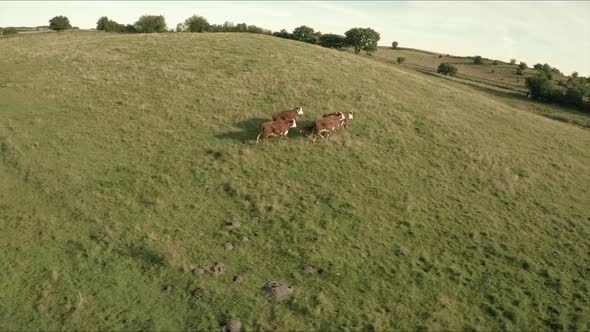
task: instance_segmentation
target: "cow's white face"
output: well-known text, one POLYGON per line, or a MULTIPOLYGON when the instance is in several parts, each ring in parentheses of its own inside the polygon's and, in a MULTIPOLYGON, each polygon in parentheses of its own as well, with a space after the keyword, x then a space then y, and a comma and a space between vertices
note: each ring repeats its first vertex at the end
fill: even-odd
POLYGON ((302 107, 299 107, 297 113, 299 115, 303 115, 303 111, 302 107))
POLYGON ((296 122, 297 121, 293 120, 290 125, 289 128, 296 128, 297 126, 296 127, 296 122))
POLYGON ((351 111, 349 114, 349 119, 353 119, 353 114, 351 111))

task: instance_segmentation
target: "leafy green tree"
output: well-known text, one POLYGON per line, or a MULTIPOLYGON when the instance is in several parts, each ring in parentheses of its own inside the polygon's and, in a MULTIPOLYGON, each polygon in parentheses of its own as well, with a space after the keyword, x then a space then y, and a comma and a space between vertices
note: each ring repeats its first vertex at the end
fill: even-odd
POLYGON ((571 75, 571 77, 576 78, 580 77, 579 76, 578 72, 573 72, 571 75))
POLYGON ((167 28, 164 16, 160 15, 156 16, 157 15, 142 15, 135 24, 135 28, 138 32, 143 33, 147 33, 166 32, 167 28))
POLYGON ((186 25, 183 23, 178 23, 176 28, 176 32, 186 32, 187 30, 186 25))
POLYGON ((520 68, 518 69, 524 70, 528 68, 526 63, 524 62, 520 62, 518 66, 520 68))
POLYGON ((483 60, 481 56, 480 57, 479 55, 474 57, 473 63, 479 65, 483 64, 483 60))
POLYGON ((392 48, 395 49, 397 49, 399 44, 397 41, 394 41, 392 44, 392 48))
POLYGON ((369 55, 373 52, 377 50, 377 44, 380 39, 380 34, 374 30, 370 28, 353 28, 345 32, 346 40, 346 45, 353 47, 355 54, 359 54, 362 49, 369 55))
POLYGON ((107 16, 103 16, 102 18, 101 16, 97 22, 96 30, 102 30, 102 31, 106 30, 106 28, 110 21, 107 16))
POLYGON ((516 59, 510 59, 510 64, 514 65, 516 63, 516 59))
POLYGON ((56 16, 49 20, 49 28, 53 30, 60 31, 71 29, 72 27, 70 23, 68 18, 64 16, 56 16))
POLYGON ((404 57, 397 57, 396 61, 397 61, 398 64, 401 64, 406 61, 406 58, 404 57))
POLYGON ((526 86, 532 99, 536 100, 540 100, 549 101, 554 94, 554 88, 552 85, 550 80, 544 75, 535 76, 526 78, 525 83, 526 86))
POLYGON ((184 22, 185 28, 186 26, 186 31, 191 32, 207 32, 211 25, 209 23, 204 17, 196 15, 193 15, 185 20, 184 22))
POLYGON ((310 27, 304 25, 294 29, 292 34, 293 38, 293 39, 304 42, 313 44, 317 43, 316 35, 314 29, 310 27))
POLYGON ((319 37, 319 44, 324 47, 331 48, 342 49, 345 45, 345 37, 340 35, 334 34, 324 34, 319 37))
POLYGON ((542 70, 543 68, 543 64, 539 63, 536 64, 532 67, 536 70, 542 70))
POLYGON ((456 76, 457 72, 458 74, 458 68, 453 65, 449 63, 442 63, 438 66, 437 71, 437 72, 442 74, 446 76, 448 75, 451 76, 456 76))

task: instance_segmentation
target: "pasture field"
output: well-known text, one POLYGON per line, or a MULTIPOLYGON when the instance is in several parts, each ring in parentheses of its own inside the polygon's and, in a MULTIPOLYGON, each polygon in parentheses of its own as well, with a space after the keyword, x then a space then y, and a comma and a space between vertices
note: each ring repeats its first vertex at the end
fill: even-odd
POLYGON ((405 67, 293 41, 253 34, 115 34, 79 32, 23 35, 0 40, 0 330, 217 330, 229 317, 241 320, 247 330, 382 330, 458 331, 520 330, 553 331, 590 329, 590 132, 584 128, 523 111, 520 100, 512 102, 470 86, 419 73, 405 67), (274 113, 301 105, 305 113, 299 128, 325 113, 344 110, 355 112, 351 127, 315 144, 291 130, 290 140, 255 146, 259 125, 274 113), (272 279, 294 286, 293 298, 279 303, 268 299, 260 289, 272 279), (209 268, 215 260, 225 263, 224 275, 193 275, 192 268, 209 268), (326 270, 320 274, 304 273, 303 266, 316 265, 326 270), (229 229, 224 224, 236 217, 242 227, 229 229), (198 287, 204 291, 200 298, 190 295, 198 287), (226 241, 234 244, 234 250, 224 250, 226 241), (231 280, 236 274, 243 277, 241 284, 231 280))

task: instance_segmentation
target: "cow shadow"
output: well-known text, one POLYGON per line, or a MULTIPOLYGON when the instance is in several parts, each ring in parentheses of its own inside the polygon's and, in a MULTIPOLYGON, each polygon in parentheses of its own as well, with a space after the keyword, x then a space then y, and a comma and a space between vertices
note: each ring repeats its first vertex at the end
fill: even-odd
POLYGON ((268 121, 272 121, 272 119, 266 118, 261 118, 255 117, 234 123, 234 125, 238 130, 228 132, 215 135, 215 137, 223 139, 227 139, 239 141, 243 143, 250 141, 255 140, 259 133, 261 124, 268 121))

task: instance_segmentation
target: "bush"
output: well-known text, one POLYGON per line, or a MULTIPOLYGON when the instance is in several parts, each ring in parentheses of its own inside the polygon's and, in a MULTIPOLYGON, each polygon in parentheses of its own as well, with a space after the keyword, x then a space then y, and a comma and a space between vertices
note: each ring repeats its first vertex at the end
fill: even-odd
POLYGON ((111 32, 125 32, 126 28, 124 24, 120 24, 112 20, 108 19, 108 17, 102 17, 97 21, 97 25, 96 29, 111 32))
POLYGON ((539 63, 536 64, 532 67, 536 70, 540 70, 543 69, 543 64, 539 63))
POLYGON ((573 72, 571 75, 572 78, 578 78, 579 76, 578 72, 573 72))
POLYGON ((276 32, 272 33, 273 36, 281 38, 289 39, 293 39, 293 35, 285 29, 282 29, 278 32, 276 32))
POLYGON ((340 35, 332 34, 324 34, 319 37, 319 44, 324 47, 330 48, 334 48, 339 49, 344 47, 345 45, 345 37, 340 35))
POLYGON ((377 44, 380 39, 380 34, 374 30, 370 28, 352 28, 345 32, 347 46, 353 47, 355 54, 359 54, 362 49, 369 55, 373 52, 377 50, 377 44))
POLYGON ((524 70, 528 68, 526 63, 524 62, 520 62, 518 66, 519 69, 524 70))
POLYGON ((516 70, 516 75, 521 75, 521 76, 523 75, 523 71, 519 66, 516 70))
POLYGON ((71 29, 72 27, 70 23, 68 18, 64 16, 56 16, 49 20, 49 28, 53 30, 60 31, 71 29))
POLYGON ((392 48, 395 49, 397 49, 399 44, 397 41, 394 41, 392 44, 392 48))
POLYGON ((2 35, 6 35, 17 34, 18 32, 16 28, 14 27, 7 27, 2 29, 0 27, 0 34, 2 35))
POLYGON ((550 81, 546 76, 542 75, 531 77, 526 78, 525 84, 529 91, 529 93, 532 99, 537 100, 546 101, 550 101, 555 94, 553 91, 555 89, 552 85, 550 81))
POLYGON ((396 60, 398 64, 401 64, 406 61, 406 58, 404 57, 398 57, 396 60))
POLYGON ((142 15, 139 19, 135 24, 135 28, 137 32, 145 33, 149 33, 166 32, 167 28, 165 20, 162 15, 157 16, 155 15, 142 15))
POLYGON ((442 58, 443 57, 442 54, 439 54, 438 58, 442 58))
POLYGON ((479 65, 483 64, 483 60, 481 56, 475 56, 473 60, 473 63, 479 65))
POLYGON ((492 64, 494 65, 498 65, 499 63, 499 61, 497 60, 493 60, 492 64))
POLYGON ((294 29, 292 34, 293 38, 293 39, 304 42, 313 44, 317 43, 317 40, 315 32, 313 28, 304 25, 294 29))
POLYGON ((510 59, 510 64, 513 65, 516 63, 516 59, 510 59))
POLYGON ((205 32, 209 30, 210 26, 209 22, 203 17, 201 16, 193 15, 185 20, 184 23, 185 29, 187 29, 183 31, 194 32, 205 32))
POLYGON ((449 63, 442 63, 438 66, 437 71, 437 72, 442 74, 446 76, 448 75, 452 76, 456 76, 457 72, 458 74, 458 68, 453 65, 449 63))

